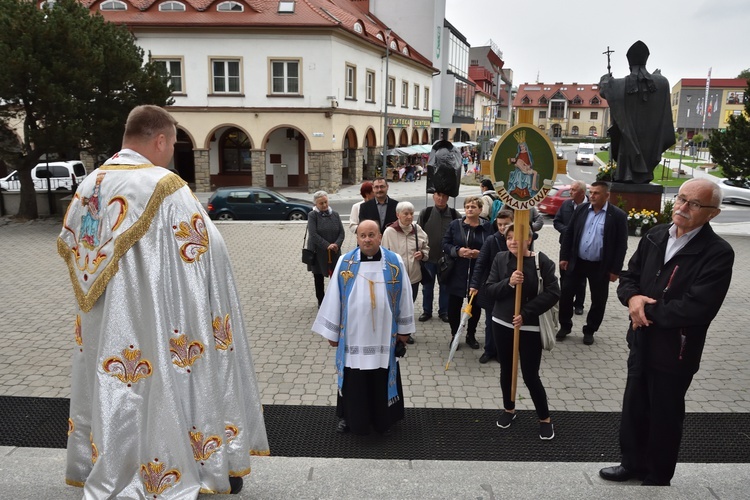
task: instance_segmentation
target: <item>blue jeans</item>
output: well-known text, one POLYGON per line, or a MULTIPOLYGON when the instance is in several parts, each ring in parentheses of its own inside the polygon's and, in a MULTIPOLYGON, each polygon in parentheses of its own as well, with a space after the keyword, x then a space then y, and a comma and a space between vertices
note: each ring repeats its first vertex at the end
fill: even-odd
MULTIPOLYGON (((425 271, 422 276, 423 294, 423 312, 431 315, 433 311, 434 291, 437 273, 437 263, 425 262, 425 271)), ((447 314, 448 304, 448 294, 447 285, 439 284, 438 312, 438 316, 447 314)))

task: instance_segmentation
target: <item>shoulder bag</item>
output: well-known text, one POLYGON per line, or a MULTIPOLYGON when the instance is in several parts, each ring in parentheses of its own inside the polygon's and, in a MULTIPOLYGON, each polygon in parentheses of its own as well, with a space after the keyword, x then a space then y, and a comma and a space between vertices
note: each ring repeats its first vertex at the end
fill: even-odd
MULTIPOLYGON (((449 280, 455 265, 456 258, 455 258, 449 254, 445 254, 438 260, 438 267, 437 271, 439 283, 445 283, 449 280)), ((468 245, 467 239, 462 225, 463 221, 459 219, 459 226, 461 234, 465 244, 468 245)))
POLYGON ((308 266, 312 266, 316 259, 316 255, 315 251, 306 248, 307 227, 303 241, 302 254, 301 261, 308 266))
MULTIPOLYGON (((559 327, 558 319, 559 303, 555 303, 550 309, 539 315, 539 323, 542 346, 544 350, 550 351, 554 348, 556 341, 556 334, 559 327)), ((542 293, 544 289, 543 280, 539 260, 539 254, 535 252, 535 260, 538 279, 538 294, 542 293)))

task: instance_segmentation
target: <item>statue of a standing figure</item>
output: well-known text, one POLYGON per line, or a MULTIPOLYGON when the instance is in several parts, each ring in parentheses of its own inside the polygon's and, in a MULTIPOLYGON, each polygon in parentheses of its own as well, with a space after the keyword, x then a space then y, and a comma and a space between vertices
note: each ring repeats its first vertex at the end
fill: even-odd
POLYGON ((610 153, 617 163, 613 179, 617 182, 646 184, 653 180, 653 170, 661 162, 662 153, 675 143, 674 127, 670 105, 670 87, 668 81, 657 68, 652 75, 645 67, 649 54, 648 48, 642 41, 638 41, 629 48, 627 55, 631 73, 624 78, 612 78, 611 74, 604 75, 600 81, 600 95, 608 101, 613 123, 609 130, 611 141, 611 149, 610 153))

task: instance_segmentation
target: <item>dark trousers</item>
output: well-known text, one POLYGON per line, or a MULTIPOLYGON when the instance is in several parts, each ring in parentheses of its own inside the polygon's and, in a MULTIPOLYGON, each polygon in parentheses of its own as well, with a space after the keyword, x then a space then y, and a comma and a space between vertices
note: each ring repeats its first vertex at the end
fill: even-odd
MULTIPOLYGON (((447 312, 451 329, 451 335, 454 336, 458 330, 460 323, 464 301, 464 297, 456 296, 451 294, 449 297, 447 312)), ((482 309, 480 307, 473 305, 472 308, 472 317, 468 319, 467 332, 467 336, 475 337, 476 332, 482 309)))
POLYGON ((493 328, 494 321, 492 319, 492 307, 484 308, 485 320, 485 334, 484 353, 494 358, 497 354, 497 350, 494 337, 493 328))
POLYGON ((399 400, 388 407, 388 369, 361 370, 346 367, 344 371, 343 396, 339 395, 337 399, 337 416, 346 420, 347 424, 353 434, 362 435, 369 434, 371 426, 376 432, 381 433, 385 432, 396 422, 403 419, 405 414, 403 392, 400 373, 400 369, 397 364, 397 388, 399 400))
POLYGON ((573 298, 577 289, 588 281, 591 299, 591 307, 587 315, 587 321, 583 329, 584 333, 594 334, 599 328, 604 317, 609 290, 609 275, 600 271, 601 263, 589 261, 578 258, 576 262, 574 268, 566 272, 566 278, 563 282, 560 300, 559 318, 560 326, 568 329, 572 329, 573 305, 573 298))
POLYGON ((411 284, 411 285, 413 297, 413 302, 416 302, 416 300, 419 288, 420 283, 418 282, 411 284))
POLYGON ((322 302, 325 294, 324 287, 324 276, 321 274, 314 274, 314 278, 316 298, 319 306, 322 302))
MULTIPOLYGON (((521 331, 519 341, 519 361, 524 383, 528 389, 540 421, 549 418, 549 411, 546 392, 539 375, 542 353, 542 347, 540 333, 531 331, 521 331)), ((500 383, 503 396, 503 402, 505 410, 515 410, 515 402, 511 398, 513 346, 514 330, 499 324, 493 321, 493 331, 497 353, 501 368, 500 383)))
MULTIPOLYGON (((584 308, 584 304, 586 292, 586 283, 584 279, 578 282, 578 286, 575 290, 574 295, 574 307, 582 309, 584 308)), ((567 271, 560 270, 560 282, 562 287, 567 275, 567 271)))
MULTIPOLYGON (((437 273, 437 264, 426 261, 424 271, 422 275, 423 311, 424 312, 432 315, 433 311, 434 291, 437 273)), ((448 300, 449 295, 445 284, 438 284, 439 293, 438 302, 438 315, 447 314, 448 300)))
POLYGON ((622 455, 622 466, 634 472, 647 474, 645 478, 659 484, 668 485, 674 474, 682 435, 685 412, 684 398, 692 380, 692 375, 678 375, 648 369, 640 366, 631 352, 628 362, 628 374, 623 403, 620 432, 620 443, 622 455))

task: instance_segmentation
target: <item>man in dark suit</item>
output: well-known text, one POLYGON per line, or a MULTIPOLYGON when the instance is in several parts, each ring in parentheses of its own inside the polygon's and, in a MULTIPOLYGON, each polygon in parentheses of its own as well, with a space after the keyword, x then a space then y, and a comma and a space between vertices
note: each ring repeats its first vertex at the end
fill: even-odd
POLYGON ((372 185, 374 194, 374 198, 362 204, 360 208, 360 222, 366 220, 373 220, 379 223, 381 228, 381 233, 384 232, 386 227, 397 220, 396 212, 397 200, 392 199, 387 196, 388 188, 387 179, 380 177, 374 180, 372 185))
POLYGON ((564 235, 560 253, 560 269, 567 272, 561 293, 559 314, 560 328, 556 337, 560 341, 572 332, 573 296, 581 281, 588 280, 592 302, 583 331, 583 343, 591 346, 594 342, 594 334, 600 326, 604 316, 609 289, 609 283, 616 281, 621 273, 627 248, 627 216, 625 212, 609 203, 609 185, 603 181, 597 181, 592 184, 588 203, 581 204, 575 211, 564 235))
POLYGON ((730 286, 734 256, 733 248, 712 230, 709 221, 720 213, 721 191, 717 184, 706 179, 692 179, 682 185, 674 203, 673 224, 656 226, 642 239, 621 278, 617 293, 620 302, 628 307, 630 326, 627 333, 627 341, 630 352, 627 364, 627 381, 624 393, 620 431, 621 465, 600 469, 600 477, 612 481, 623 481, 640 478, 644 485, 668 486, 675 472, 682 434, 685 411, 685 396, 694 375, 698 371, 709 325, 719 311, 730 286))
MULTIPOLYGON (((572 218, 575 209, 585 201, 587 201, 586 192, 586 184, 582 181, 577 180, 572 183, 570 189, 570 199, 564 201, 554 217, 553 224, 554 228, 560 233, 559 242, 562 245, 565 232, 572 218)), ((583 315, 586 285, 585 281, 580 281, 579 286, 576 288, 574 296, 574 311, 576 315, 583 315)), ((562 270, 560 272, 561 286, 565 279, 566 272, 562 270)))

